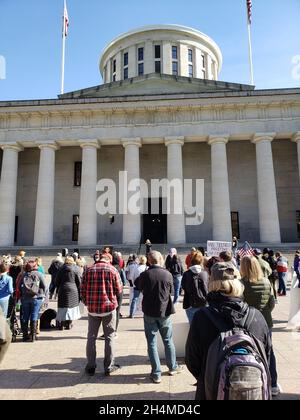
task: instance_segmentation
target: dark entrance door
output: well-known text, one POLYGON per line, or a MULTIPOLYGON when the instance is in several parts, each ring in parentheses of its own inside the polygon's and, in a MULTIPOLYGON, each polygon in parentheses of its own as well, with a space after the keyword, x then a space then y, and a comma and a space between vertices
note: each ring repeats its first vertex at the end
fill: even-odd
POLYGON ((162 198, 158 198, 154 199, 148 198, 148 214, 143 215, 143 240, 144 244, 148 238, 152 244, 160 244, 167 243, 167 215, 162 213, 162 198), (159 205, 156 205, 157 209, 153 214, 151 208, 152 200, 159 200, 159 205))

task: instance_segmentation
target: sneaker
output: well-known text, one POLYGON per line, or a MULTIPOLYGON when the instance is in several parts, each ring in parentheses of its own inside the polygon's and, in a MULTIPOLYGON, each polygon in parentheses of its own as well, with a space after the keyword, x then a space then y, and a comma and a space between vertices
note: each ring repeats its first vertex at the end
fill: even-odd
POLYGON ((121 366, 119 365, 115 365, 109 370, 105 371, 105 376, 109 376, 120 369, 121 369, 121 366))
POLYGON ((105 340, 105 336, 103 333, 99 338, 99 340, 105 340))
POLYGON ((94 376, 95 374, 96 368, 90 368, 86 367, 85 369, 85 373, 90 376, 94 376))
POLYGON ((276 387, 272 387, 272 396, 275 397, 281 394, 282 393, 282 389, 280 385, 278 383, 276 387))
POLYGON ((156 377, 150 376, 150 380, 151 379, 153 383, 158 384, 162 383, 161 382, 161 377, 156 377))
POLYGON ((184 369, 184 367, 180 365, 178 365, 176 369, 172 370, 171 370, 168 372, 169 376, 172 376, 182 373, 184 369))

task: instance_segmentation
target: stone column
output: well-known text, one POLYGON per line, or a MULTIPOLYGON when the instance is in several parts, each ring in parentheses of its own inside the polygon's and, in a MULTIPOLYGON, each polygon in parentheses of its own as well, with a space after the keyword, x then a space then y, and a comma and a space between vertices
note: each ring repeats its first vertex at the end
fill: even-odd
MULTIPOLYGON (((132 179, 140 179, 140 173, 139 150, 142 144, 140 138, 125 138, 121 140, 121 141, 125 150, 124 169, 127 173, 128 185, 132 179)), ((128 194, 122 194, 125 199, 125 205, 124 210, 127 209, 127 213, 123 215, 123 244, 135 245, 140 243, 141 237, 141 214, 131 214, 128 210, 130 210, 126 204, 135 193, 133 192, 128 192, 128 194)))
POLYGON ((15 217, 16 207, 17 181, 18 167, 18 154, 22 149, 18 144, 7 144, 1 146, 3 153, 1 174, 0 187, 0 246, 14 246, 15 217))
POLYGON ((258 189, 259 219, 260 229, 260 241, 263 243, 280 243, 281 239, 277 199, 275 179, 272 150, 272 146, 271 144, 275 136, 275 133, 255 134, 252 141, 256 146, 257 175, 258 189))
POLYGON ((226 135, 221 135, 219 136, 210 136, 209 141, 211 148, 212 193, 212 210, 213 232, 213 240, 218 241, 225 241, 232 242, 231 210, 228 177, 227 156, 226 145, 230 136, 226 135))
POLYGON ((300 131, 296 133, 295 133, 292 138, 292 141, 296 143, 297 143, 297 147, 298 161, 299 177, 300 180, 300 131))
POLYGON ((53 246, 53 228, 54 206, 55 173, 55 152, 58 148, 55 143, 39 144, 40 152, 39 174, 38 179, 36 210, 34 236, 34 246, 53 246))
POLYGON ((97 141, 90 141, 86 142, 82 142, 80 145, 82 149, 82 168, 81 187, 80 202, 79 225, 79 233, 78 244, 82 246, 93 246, 97 244, 97 216, 96 205, 97 197, 96 186, 98 181, 97 176, 97 152, 99 145, 97 141))
MULTIPOLYGON (((170 197, 167 198, 170 200, 170 214, 168 214, 168 224, 167 228, 168 236, 168 242, 170 245, 185 244, 186 240, 185 218, 183 197, 183 176, 182 153, 182 147, 184 144, 184 137, 165 137, 165 144, 168 150, 167 173, 167 177, 170 182, 174 180, 179 180, 181 187, 182 201, 179 205, 180 214, 174 214, 174 198, 175 200, 173 189, 169 190, 170 197)), ((179 206, 175 205, 176 209, 179 206)))

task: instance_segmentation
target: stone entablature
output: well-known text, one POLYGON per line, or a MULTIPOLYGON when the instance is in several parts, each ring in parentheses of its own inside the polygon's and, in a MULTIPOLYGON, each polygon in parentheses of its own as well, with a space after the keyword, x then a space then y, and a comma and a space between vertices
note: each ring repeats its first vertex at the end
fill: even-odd
POLYGON ((118 101, 114 100, 86 99, 9 102, 0 102, 0 143, 18 141, 25 147, 34 147, 35 141, 56 141, 63 146, 72 145, 85 138, 97 138, 107 144, 120 144, 121 137, 131 137, 133 132, 135 137, 141 137, 145 143, 154 143, 168 135, 177 135, 184 136, 186 142, 201 141, 207 141, 207 137, 225 131, 230 133, 230 140, 250 140, 255 132, 276 131, 278 139, 290 138, 300 128, 300 108, 299 89, 284 90, 260 91, 246 93, 226 94, 222 93, 201 95, 185 95, 173 97, 167 95, 163 98, 140 97, 138 103, 135 99, 118 101))

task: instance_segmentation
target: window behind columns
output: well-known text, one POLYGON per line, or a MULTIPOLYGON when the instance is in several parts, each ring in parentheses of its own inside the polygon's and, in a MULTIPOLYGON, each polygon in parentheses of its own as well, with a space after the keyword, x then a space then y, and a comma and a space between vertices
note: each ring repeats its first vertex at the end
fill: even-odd
POLYGON ((74 187, 79 187, 81 186, 81 182, 82 166, 82 162, 75 162, 74 167, 74 187))
POLYGON ((18 235, 18 228, 19 216, 15 216, 15 223, 14 238, 14 243, 17 243, 18 235))
POLYGON ((237 212, 231 212, 231 216, 232 232, 233 238, 234 236, 237 237, 239 240, 240 238, 240 234, 239 217, 239 213, 237 212))
POLYGON ((77 242, 78 241, 79 225, 79 215, 73 215, 72 232, 72 240, 73 242, 77 242))
POLYGON ((296 211, 297 228, 298 238, 299 240, 300 238, 300 211, 296 211))

